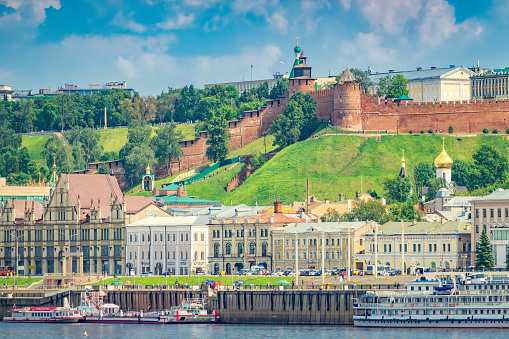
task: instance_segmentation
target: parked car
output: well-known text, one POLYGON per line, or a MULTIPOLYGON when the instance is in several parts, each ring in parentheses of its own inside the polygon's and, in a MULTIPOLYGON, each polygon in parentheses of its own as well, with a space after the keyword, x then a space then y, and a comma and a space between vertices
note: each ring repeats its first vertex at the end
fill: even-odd
POLYGON ((143 274, 142 272, 142 277, 144 277, 153 276, 153 272, 144 272, 143 274))
POLYGON ((397 269, 391 269, 387 271, 388 275, 391 276, 401 275, 402 271, 401 273, 401 270, 397 269))

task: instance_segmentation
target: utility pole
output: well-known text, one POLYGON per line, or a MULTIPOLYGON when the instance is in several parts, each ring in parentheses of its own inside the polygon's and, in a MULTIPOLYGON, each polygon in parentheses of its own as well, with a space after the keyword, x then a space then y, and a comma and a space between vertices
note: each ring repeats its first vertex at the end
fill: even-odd
POLYGON ((298 278, 299 274, 298 269, 298 242, 297 231, 295 234, 295 282, 294 287, 295 285, 298 289, 298 278))
POLYGON ((325 242, 324 235, 325 231, 323 229, 322 236, 322 256, 321 254, 322 260, 322 284, 324 284, 325 268, 324 269, 325 252, 324 253, 325 247, 325 242))
POLYGON ((105 106, 104 111, 104 129, 105 129, 109 128, 107 126, 107 109, 105 106))
POLYGON ((307 179, 307 190, 306 207, 306 212, 307 214, 311 213, 309 211, 309 176, 307 179))
POLYGON ((378 276, 378 272, 377 267, 378 267, 377 260, 377 248, 378 250, 377 243, 377 232, 378 234, 377 226, 379 225, 375 224, 374 231, 375 232, 374 237, 375 246, 374 251, 375 257, 374 261, 375 260, 374 268, 375 274, 375 278, 376 280, 378 276))
POLYGON ((347 265, 347 273, 348 281, 350 281, 350 271, 351 267, 350 262, 351 253, 350 236, 350 229, 348 229, 348 248, 347 265))
POLYGON ((405 267, 404 254, 405 250, 404 243, 404 223, 402 219, 401 221, 401 249, 402 267, 402 274, 404 277, 405 273, 405 267))

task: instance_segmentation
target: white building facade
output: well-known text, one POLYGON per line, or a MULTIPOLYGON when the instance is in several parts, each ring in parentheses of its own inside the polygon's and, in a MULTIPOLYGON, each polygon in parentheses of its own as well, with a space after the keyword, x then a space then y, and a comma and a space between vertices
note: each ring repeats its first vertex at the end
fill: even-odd
POLYGON ((208 228, 205 223, 209 219, 201 217, 149 217, 126 226, 126 266, 127 274, 139 275, 149 272, 158 275, 167 272, 176 275, 188 275, 192 273, 200 273, 205 271, 208 246, 208 228))

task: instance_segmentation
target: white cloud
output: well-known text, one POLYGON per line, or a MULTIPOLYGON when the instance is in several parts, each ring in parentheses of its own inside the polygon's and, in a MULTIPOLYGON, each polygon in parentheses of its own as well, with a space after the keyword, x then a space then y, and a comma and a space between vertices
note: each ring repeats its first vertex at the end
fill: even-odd
POLYGON ((128 16, 124 16, 122 12, 118 12, 115 16, 112 22, 112 24, 113 24, 137 33, 143 33, 148 29, 145 25, 138 23, 132 19, 134 12, 131 12, 128 16))
POLYGON ((421 22, 417 26, 418 33, 420 42, 423 44, 437 46, 447 39, 451 38, 461 31, 473 36, 477 36, 481 34, 483 30, 482 26, 471 19, 467 20, 462 23, 457 23, 456 20, 454 7, 445 1, 443 0, 427 0, 427 1, 422 10, 423 17, 421 22))
POLYGON ((302 14, 299 18, 299 20, 305 27, 308 32, 315 32, 321 19, 317 14, 320 10, 331 10, 331 4, 326 0, 301 0, 301 10, 302 14))
POLYGON ((256 49, 251 48, 240 54, 228 55, 217 57, 202 56, 191 59, 190 64, 188 69, 193 69, 193 74, 190 74, 189 82, 201 85, 209 83, 231 82, 236 80, 241 81, 243 74, 246 80, 250 78, 251 65, 253 65, 253 79, 266 79, 271 77, 274 66, 278 64, 281 57, 281 51, 279 46, 271 45, 256 49))
POLYGON ((278 12, 274 12, 271 16, 266 19, 268 23, 270 28, 279 31, 284 34, 287 33, 288 29, 288 19, 287 19, 282 11, 278 12))
POLYGON ((393 65, 397 62, 398 52, 394 49, 383 47, 383 37, 374 33, 357 33, 354 40, 348 40, 341 41, 339 50, 340 64, 347 64, 355 62, 355 65, 350 64, 349 67, 364 67, 371 66, 374 68, 386 67, 389 65, 393 65))
POLYGON ((266 8, 271 5, 277 4, 277 2, 271 1, 268 5, 266 0, 234 0, 232 4, 232 10, 237 13, 244 14, 249 13, 247 12, 252 12, 257 15, 266 15, 266 8))
POLYGON ((163 0, 168 3, 179 4, 185 5, 191 7, 196 7, 207 8, 212 6, 216 4, 224 2, 224 0, 163 0))
POLYGON ((351 0, 338 0, 342 7, 347 11, 350 9, 351 5, 351 0))
POLYGON ((173 30, 187 28, 192 26, 194 22, 195 18, 195 14, 193 13, 189 15, 186 16, 185 14, 179 13, 176 18, 170 18, 165 21, 166 22, 157 23, 156 26, 164 30, 173 30))
POLYGON ((381 28, 388 33, 393 34, 401 32, 404 28, 408 21, 419 18, 419 12, 423 4, 423 0, 357 0, 358 5, 363 16, 374 28, 381 28))
POLYGON ((44 22, 46 18, 46 14, 45 10, 50 7, 52 7, 58 10, 61 6, 59 0, 0 0, 0 4, 14 9, 14 12, 8 14, 4 13, 0 17, 0 28, 16 30, 22 27, 34 28, 37 27, 44 22))

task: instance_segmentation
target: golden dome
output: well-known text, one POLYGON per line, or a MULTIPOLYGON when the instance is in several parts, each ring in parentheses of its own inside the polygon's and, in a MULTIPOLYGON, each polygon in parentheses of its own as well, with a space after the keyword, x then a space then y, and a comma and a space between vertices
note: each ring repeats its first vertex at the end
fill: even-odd
POLYGON ((146 169, 147 174, 149 171, 150 173, 150 166, 148 165, 146 169))
POLYGON ((434 164, 436 168, 446 168, 450 169, 453 165, 453 161, 451 157, 446 153, 444 143, 444 138, 443 141, 443 147, 442 151, 436 159, 435 158, 434 164))
POLYGON ((404 149, 403 151, 403 155, 401 161, 403 163, 405 163, 406 159, 405 161, 404 153, 404 149))

